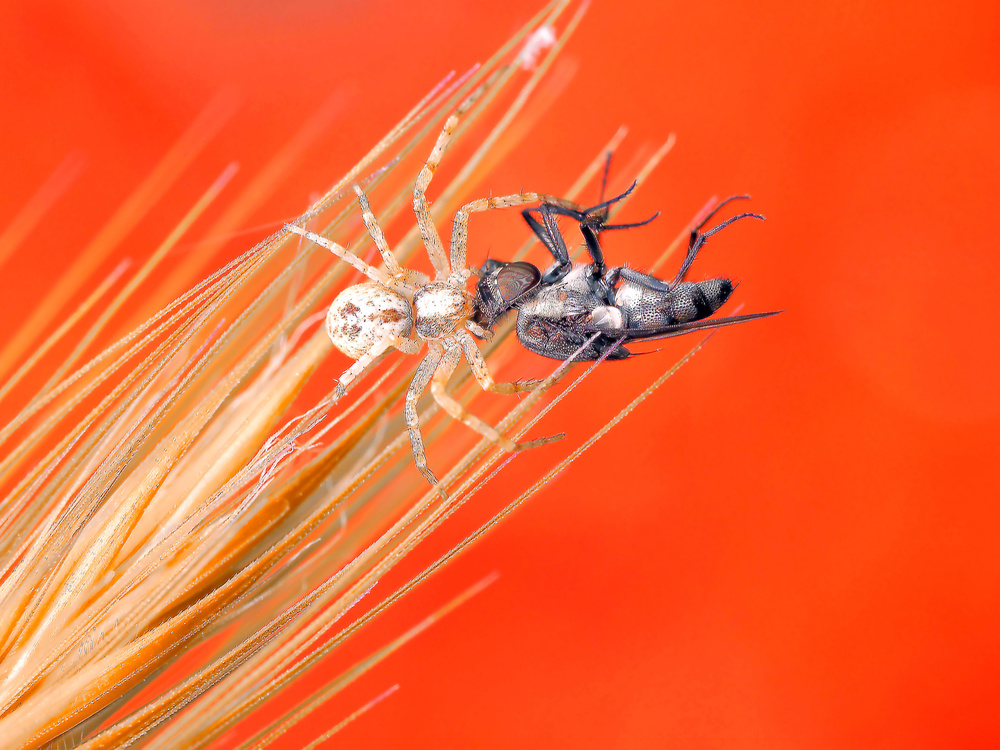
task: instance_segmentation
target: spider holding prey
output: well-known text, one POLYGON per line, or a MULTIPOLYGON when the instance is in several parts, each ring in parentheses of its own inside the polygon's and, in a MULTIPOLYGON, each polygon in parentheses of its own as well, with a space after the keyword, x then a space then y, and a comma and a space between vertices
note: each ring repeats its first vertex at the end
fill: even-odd
POLYGON ((385 270, 371 266, 336 242, 291 223, 286 228, 326 248, 373 280, 344 289, 330 306, 325 323, 334 346, 357 361, 340 376, 335 397, 340 398, 352 383, 392 347, 410 355, 420 352, 426 342, 428 352, 418 366, 405 396, 404 415, 417 468, 443 494, 435 474, 428 468, 415 405, 429 384, 435 401, 452 417, 461 421, 506 451, 515 452, 561 439, 563 434, 517 444, 471 413, 448 393, 445 386, 464 355, 482 389, 495 393, 510 394, 534 389, 543 381, 537 380, 514 383, 495 382, 472 334, 482 338, 488 333, 474 321, 475 296, 466 289, 469 280, 479 270, 466 267, 468 222, 471 213, 538 202, 575 209, 575 204, 542 194, 526 193, 474 200, 461 208, 454 217, 449 261, 429 210, 426 190, 462 116, 485 91, 488 81, 471 93, 445 122, 430 156, 417 177, 413 192, 413 207, 422 240, 435 272, 434 280, 399 265, 361 187, 354 185, 367 230, 385 262, 385 270))

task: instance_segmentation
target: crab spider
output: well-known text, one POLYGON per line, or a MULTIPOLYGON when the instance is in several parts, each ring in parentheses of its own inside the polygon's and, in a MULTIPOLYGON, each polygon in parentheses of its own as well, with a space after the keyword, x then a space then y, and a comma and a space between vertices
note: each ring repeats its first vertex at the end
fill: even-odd
POLYGON ((292 223, 285 227, 334 253, 372 280, 343 290, 330 306, 326 320, 327 330, 335 347, 356 361, 340 377, 334 396, 338 399, 367 368, 393 348, 408 354, 418 354, 426 343, 427 351, 418 367, 405 396, 404 416, 417 469, 443 494, 436 475, 428 468, 416 410, 418 399, 429 385, 434 399, 451 417, 461 421, 502 449, 513 453, 560 439, 563 435, 516 443, 467 410, 446 391, 447 382, 464 355, 482 389, 503 395, 532 390, 542 382, 498 383, 493 378, 472 334, 483 338, 488 334, 473 320, 475 295, 467 290, 468 281, 478 270, 467 267, 467 232, 471 213, 541 202, 576 208, 575 204, 534 192, 470 201, 454 217, 449 260, 430 213, 425 192, 461 118, 485 90, 486 83, 471 94, 446 121, 430 155, 417 177, 413 192, 413 207, 420 234, 435 272, 433 280, 399 265, 361 187, 354 185, 366 228, 382 257, 385 270, 371 266, 339 244, 292 223))

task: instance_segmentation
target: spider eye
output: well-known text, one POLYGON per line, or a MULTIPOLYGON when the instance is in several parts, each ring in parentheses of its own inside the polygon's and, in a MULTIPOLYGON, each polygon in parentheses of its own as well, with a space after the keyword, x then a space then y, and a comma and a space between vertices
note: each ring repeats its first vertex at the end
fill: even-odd
POLYGON ((541 277, 539 270, 533 264, 521 262, 514 262, 507 264, 498 270, 495 275, 496 289, 505 305, 511 305, 540 283, 541 277))

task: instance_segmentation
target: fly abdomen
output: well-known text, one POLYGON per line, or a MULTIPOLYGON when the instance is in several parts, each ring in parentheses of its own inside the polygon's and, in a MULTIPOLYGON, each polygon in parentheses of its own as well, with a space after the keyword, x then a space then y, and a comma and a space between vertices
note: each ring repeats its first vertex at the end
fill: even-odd
POLYGON ((629 279, 615 291, 615 303, 628 321, 628 327, 634 329, 653 328, 695 321, 710 316, 727 301, 734 288, 728 279, 711 279, 700 282, 681 282, 671 286, 661 282, 661 288, 629 279))
POLYGON ((711 279, 699 282, 682 282, 673 287, 664 301, 669 308, 671 319, 664 321, 668 324, 690 322, 709 317, 726 302, 733 291, 733 287, 729 279, 711 279))

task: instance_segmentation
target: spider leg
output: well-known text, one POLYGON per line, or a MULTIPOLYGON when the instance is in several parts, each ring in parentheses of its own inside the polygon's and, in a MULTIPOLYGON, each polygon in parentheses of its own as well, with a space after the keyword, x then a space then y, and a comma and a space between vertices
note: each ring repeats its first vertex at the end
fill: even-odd
POLYGON ((490 332, 485 329, 474 321, 469 319, 465 324, 466 328, 481 339, 491 338, 490 332))
POLYGON ((329 250, 353 267, 371 279, 383 285, 392 288, 393 280, 383 271, 368 264, 342 246, 320 235, 294 224, 287 224, 285 228, 329 250))
MULTIPOLYGON (((460 120, 483 94, 492 82, 491 78, 472 91, 469 95, 446 120, 431 153, 416 179, 413 194, 413 207, 421 237, 436 272, 436 281, 444 280, 450 273, 449 263, 441 240, 433 221, 426 196, 426 190, 458 126, 460 120)), ((546 197, 551 202, 569 204, 569 202, 558 199, 546 197)), ((463 256, 465 247, 464 240, 461 245, 463 256)), ((460 265, 464 268, 464 262, 460 265)))
POLYGON ((405 292, 410 298, 420 284, 414 273, 400 266, 389 246, 377 219, 372 210, 366 195, 360 186, 355 183, 354 187, 362 212, 362 217, 370 236, 380 253, 386 266, 388 272, 393 281, 393 288, 398 291, 405 292))
POLYGON ((386 336, 375 343, 372 348, 355 361, 339 378, 334 394, 334 402, 343 397, 355 380, 359 377, 371 366, 385 355, 389 349, 394 347, 408 354, 416 353, 420 348, 420 342, 415 341, 397 336, 386 336), (411 344, 417 344, 415 349, 411 344))
POLYGON ((462 422, 504 450, 510 452, 517 452, 561 439, 564 435, 559 435, 521 443, 517 443, 503 436, 494 428, 468 411, 445 390, 447 382, 459 363, 462 352, 462 345, 453 337, 444 340, 445 354, 433 376, 431 387, 432 394, 439 405, 455 419, 462 422))
POLYGON ((436 273, 436 280, 443 280, 451 273, 442 242, 433 221, 426 196, 426 191, 459 123, 460 119, 474 104, 484 92, 487 84, 485 82, 471 93, 446 120, 431 153, 416 180, 413 193, 413 207, 421 237, 436 273))
POLYGON ((530 380, 518 382, 498 383, 493 379, 486 362, 474 339, 467 332, 460 332, 453 335, 460 341, 471 370, 476 379, 484 390, 505 395, 521 392, 532 391, 545 381, 543 380, 530 380))
MULTIPOLYGON (((569 202, 544 194, 529 192, 503 196, 477 199, 466 204, 455 214, 451 239, 451 265, 455 272, 469 273, 466 268, 467 258, 467 248, 468 226, 470 214, 488 210, 520 206, 530 203, 541 202, 564 205, 569 202)), ((555 256, 555 250, 549 249, 555 256)))
POLYGON ((411 448, 417 468, 430 484, 438 488, 439 493, 444 494, 435 475, 427 466, 426 455, 420 430, 416 405, 421 395, 427 387, 444 354, 444 349, 438 342, 428 342, 428 353, 418 366, 405 397, 404 404, 404 419, 409 433, 411 448))

